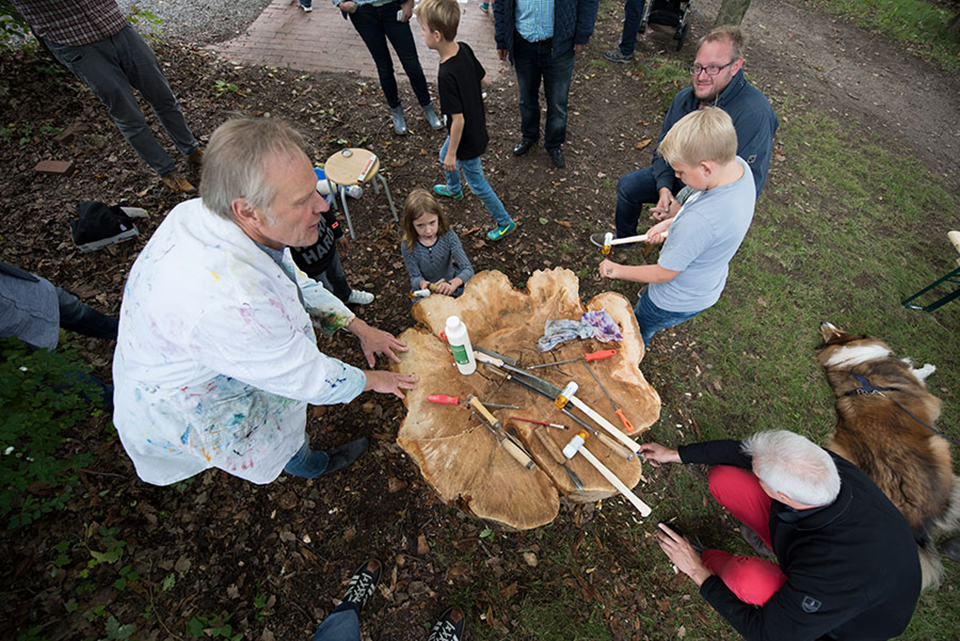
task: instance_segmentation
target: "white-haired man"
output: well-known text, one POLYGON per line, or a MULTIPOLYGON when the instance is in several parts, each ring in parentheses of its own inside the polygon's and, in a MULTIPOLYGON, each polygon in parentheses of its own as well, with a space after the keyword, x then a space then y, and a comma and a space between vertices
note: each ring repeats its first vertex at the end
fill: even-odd
POLYGON ((125 288, 114 364, 115 400, 114 421, 124 447, 143 481, 159 485, 171 484, 213 467, 256 483, 270 483, 283 471, 309 479, 350 466, 367 447, 364 437, 328 452, 311 451, 305 429, 307 405, 345 404, 367 389, 403 398, 402 389, 414 389, 417 377, 375 370, 361 370, 324 355, 317 348, 313 324, 328 332, 343 328, 357 336, 371 369, 379 352, 398 362, 395 351, 406 351, 406 346, 388 333, 371 327, 355 316, 335 296, 297 270, 287 247, 314 244, 326 202, 316 191, 316 178, 299 133, 280 121, 253 119, 227 121, 211 136, 203 165, 201 197, 176 206, 159 226, 133 266, 125 288))
POLYGON ((708 549, 698 553, 684 537, 663 523, 657 533, 658 543, 674 564, 700 586, 700 594, 748 640, 881 640, 900 635, 911 619, 921 588, 921 569, 911 529, 899 511, 864 473, 846 460, 819 447, 802 436, 784 430, 758 433, 743 441, 726 440, 692 444, 673 450, 652 442, 639 448, 646 460, 660 463, 677 462, 710 464, 709 484, 712 495, 741 522, 741 533, 762 554, 775 555, 778 563, 756 557, 734 556, 720 550, 708 549))

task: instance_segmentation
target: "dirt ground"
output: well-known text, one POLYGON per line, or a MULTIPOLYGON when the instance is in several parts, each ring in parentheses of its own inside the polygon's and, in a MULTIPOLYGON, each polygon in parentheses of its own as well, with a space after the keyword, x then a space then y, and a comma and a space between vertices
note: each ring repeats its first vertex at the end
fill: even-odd
MULTIPOLYGON (((609 626, 617 640, 673 637, 676 630, 635 629, 629 610, 648 609, 647 596, 675 582, 670 576, 636 576, 623 562, 638 541, 624 531, 633 523, 627 510, 609 501, 600 514, 595 506, 564 506, 552 527, 525 533, 488 538, 481 523, 439 502, 394 440, 404 407, 390 398, 366 395, 347 407, 312 408, 308 427, 314 448, 328 448, 361 436, 371 437, 370 452, 333 482, 282 478, 270 486, 256 487, 215 470, 173 487, 157 488, 139 482, 106 417, 93 419, 72 435, 97 456, 65 511, 0 536, 5 553, 0 561, 0 637, 14 639, 31 626, 42 626, 43 639, 103 638, 106 615, 137 624, 136 639, 186 638, 185 622, 231 615, 230 624, 248 639, 306 639, 336 601, 350 572, 368 556, 386 562, 382 607, 364 616, 364 634, 373 639, 422 639, 427 623, 454 597, 471 601, 470 624, 506 637, 520 614, 503 600, 538 587, 524 572, 531 552, 547 575, 610 607, 609 626), (101 564, 83 576, 92 549, 103 548, 97 526, 118 527, 116 538, 126 541, 124 558, 141 578, 118 589, 115 565, 101 564), (545 562, 562 540, 575 557, 581 545, 600 546, 607 563, 594 568, 551 569, 545 562), (54 566, 55 547, 68 541, 66 563, 54 566)), ((106 312, 117 313, 128 268, 166 212, 177 203, 129 148, 89 92, 42 55, 0 54, 0 103, 7 133, 0 137, 4 215, 0 221, 1 259, 42 275, 106 312), (69 235, 76 204, 83 200, 123 201, 150 211, 137 239, 93 254, 80 254, 69 235), (32 171, 38 161, 50 158, 76 162, 67 176, 43 176, 32 171), (76 123, 85 128, 70 143, 57 143, 54 135, 76 123)), ((566 170, 556 170, 540 147, 519 160, 509 153, 519 136, 514 82, 491 88, 487 103, 491 143, 484 161, 489 179, 520 228, 497 246, 482 239, 490 218, 474 196, 448 207, 476 269, 501 269, 519 286, 533 270, 561 265, 577 272, 585 299, 601 291, 595 253, 586 246, 588 233, 611 226, 617 177, 650 161, 650 148, 636 148, 658 133, 666 98, 630 69, 595 64, 619 36, 621 9, 605 3, 595 37, 577 65, 572 93, 566 170)), ((960 185, 956 160, 960 134, 959 79, 842 20, 773 0, 755 0, 744 25, 751 34, 746 73, 770 97, 782 117, 806 106, 829 112, 853 126, 905 142, 952 186, 960 185)), ((319 163, 346 145, 368 147, 380 156, 394 193, 401 199, 412 187, 432 185, 443 177, 436 157, 443 137, 410 112, 411 136, 393 136, 376 80, 275 69, 237 67, 200 50, 172 45, 156 46, 193 129, 203 138, 231 114, 267 115, 291 120, 309 136, 312 158, 319 163)), ((398 334, 412 324, 397 235, 381 198, 369 192, 350 206, 358 237, 343 260, 353 286, 377 293, 377 301, 358 312, 369 323, 398 334)), ((638 57, 657 51, 685 62, 692 60, 694 41, 708 29, 719 2, 696 2, 689 44, 677 54, 668 33, 642 37, 638 57)), ((672 412, 683 412, 682 381, 662 380, 656 364, 677 355, 654 343, 642 366, 672 412)), ((98 374, 109 379, 113 344, 79 338, 98 374)), ((321 350, 358 366, 363 358, 350 336, 321 340, 321 350)), ((790 168, 777 160, 769 181, 790 168)), ((405 81, 406 104, 416 104, 405 81)))

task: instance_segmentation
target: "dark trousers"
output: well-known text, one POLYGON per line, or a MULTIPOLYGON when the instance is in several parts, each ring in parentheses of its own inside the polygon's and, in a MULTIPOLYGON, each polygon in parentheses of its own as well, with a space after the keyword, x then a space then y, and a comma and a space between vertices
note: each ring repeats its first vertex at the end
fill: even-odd
MULTIPOLYGON (((655 204, 660 199, 652 166, 642 169, 633 171, 621 177, 617 184, 616 231, 616 238, 622 238, 637 235, 637 228, 643 204, 655 204)), ((675 195, 683 185, 675 180, 670 189, 675 195)))
POLYGON ((118 330, 118 318, 106 315, 80 301, 77 297, 57 286, 56 290, 58 298, 60 326, 64 329, 84 335, 102 339, 116 339, 118 330))
POLYGON ((626 56, 632 56, 635 48, 640 24, 645 5, 645 0, 625 0, 624 11, 624 22, 622 34, 619 44, 619 49, 622 54, 626 56))
POLYGON ((518 80, 519 104, 521 115, 521 132, 524 139, 536 141, 540 139, 540 110, 539 95, 541 80, 547 105, 547 112, 544 133, 544 147, 548 149, 558 148, 565 142, 568 98, 574 64, 574 49, 558 57, 553 56, 553 39, 530 43, 517 32, 514 38, 514 62, 518 80))
POLYGON ((47 40, 49 48, 59 61, 83 81, 106 106, 111 117, 125 138, 144 161, 162 177, 176 172, 176 165, 153 135, 133 91, 135 87, 150 105, 181 154, 188 156, 197 150, 199 144, 188 127, 179 104, 168 85, 153 51, 136 31, 129 25, 113 36, 84 46, 61 45, 47 40))
POLYGON ((421 106, 425 106, 431 102, 426 80, 419 60, 413 35, 409 22, 397 22, 397 13, 400 9, 400 2, 396 1, 379 7, 368 5, 360 5, 354 13, 349 15, 354 27, 364 42, 376 64, 381 87, 390 108, 395 108, 401 105, 392 59, 387 44, 389 40, 400 61, 421 106))

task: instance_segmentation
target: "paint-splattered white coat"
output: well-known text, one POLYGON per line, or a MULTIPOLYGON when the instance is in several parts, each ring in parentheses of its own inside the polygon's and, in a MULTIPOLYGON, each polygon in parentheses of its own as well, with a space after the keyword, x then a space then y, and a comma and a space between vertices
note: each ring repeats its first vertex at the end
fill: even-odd
MULTIPOLYGON (((197 199, 177 205, 161 224, 135 262, 125 287, 113 373, 115 389, 114 421, 124 447, 142 480, 159 485, 172 484, 213 466, 256 483, 271 483, 305 442, 306 405, 347 403, 361 393, 366 383, 363 372, 319 352, 310 317, 298 298, 297 287, 284 270, 234 223, 212 213, 197 199)), ((284 268, 295 272, 306 305, 326 330, 345 327, 355 317, 337 298, 295 268, 289 250, 284 250, 284 268)))

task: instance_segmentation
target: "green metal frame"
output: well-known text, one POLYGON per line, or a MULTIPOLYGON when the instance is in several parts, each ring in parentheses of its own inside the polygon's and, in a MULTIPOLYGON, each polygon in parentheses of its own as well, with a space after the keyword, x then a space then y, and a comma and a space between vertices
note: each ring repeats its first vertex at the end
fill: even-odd
POLYGON ((906 308, 928 312, 933 311, 955 299, 960 298, 960 266, 943 277, 909 297, 903 300, 901 304, 906 308), (953 283, 958 285, 957 289, 928 305, 924 306, 910 303, 915 299, 944 283, 953 283))

